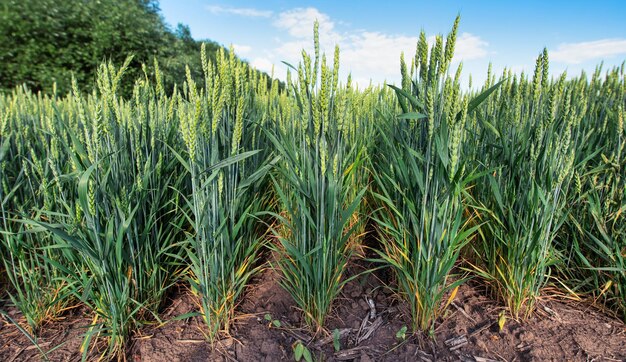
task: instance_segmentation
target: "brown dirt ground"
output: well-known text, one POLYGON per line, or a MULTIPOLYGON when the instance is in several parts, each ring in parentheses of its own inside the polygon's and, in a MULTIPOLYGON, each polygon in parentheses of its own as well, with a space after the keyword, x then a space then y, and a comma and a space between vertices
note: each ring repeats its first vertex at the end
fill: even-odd
MULTIPOLYGON (((437 323, 434 339, 418 334, 399 341, 396 332, 409 323, 407 306, 392 295, 380 280, 386 278, 383 271, 360 276, 347 284, 337 301, 327 323, 328 331, 341 330, 340 351, 335 353, 332 340, 324 335, 312 336, 301 327, 300 315, 289 295, 279 287, 277 271, 267 269, 254 280, 238 308, 236 318, 229 337, 222 340, 213 349, 204 339, 201 318, 195 317, 172 321, 160 327, 147 327, 139 332, 128 347, 127 359, 131 361, 293 361, 293 344, 301 340, 318 360, 331 361, 577 361, 626 361, 626 326, 621 321, 604 315, 586 304, 552 298, 541 300, 533 317, 522 323, 509 320, 500 332, 497 322, 501 307, 486 296, 482 287, 472 282, 462 285, 443 319, 437 323), (264 318, 267 313, 280 322, 279 328, 264 318), (373 320, 369 317, 372 312, 368 299, 374 302, 376 315, 373 320), (455 348, 450 343, 454 338, 461 343, 455 348)), ((59 319, 43 327, 39 343, 45 351, 64 343, 48 354, 50 361, 80 361, 81 336, 90 322, 85 309, 74 309, 59 319)), ((34 361, 42 359, 36 349, 12 324, 0 319, 0 361, 34 361)), ((173 295, 161 318, 166 320, 198 310, 194 297, 182 288, 173 295)), ((361 263, 353 263, 350 273, 362 272, 361 263)), ((98 359, 94 351, 89 360, 98 359)), ((20 314, 11 310, 12 315, 18 318, 20 314)))

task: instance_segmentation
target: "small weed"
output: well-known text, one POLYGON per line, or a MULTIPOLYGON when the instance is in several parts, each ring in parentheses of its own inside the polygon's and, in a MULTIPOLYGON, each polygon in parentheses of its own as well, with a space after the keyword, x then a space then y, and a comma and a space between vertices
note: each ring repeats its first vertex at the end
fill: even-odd
POLYGON ((294 357, 295 361, 299 362, 303 359, 307 362, 313 362, 313 359, 311 353, 307 347, 303 345, 299 340, 293 347, 294 351, 294 357))
POLYGON ((270 328, 273 324, 274 327, 278 328, 282 327, 282 323, 279 321, 281 320, 273 319, 272 315, 268 313, 269 314, 265 314, 264 319, 270 323, 270 328))
POLYGON ((404 326, 398 330, 396 334, 396 338, 401 341, 407 340, 406 339, 407 326, 404 326))

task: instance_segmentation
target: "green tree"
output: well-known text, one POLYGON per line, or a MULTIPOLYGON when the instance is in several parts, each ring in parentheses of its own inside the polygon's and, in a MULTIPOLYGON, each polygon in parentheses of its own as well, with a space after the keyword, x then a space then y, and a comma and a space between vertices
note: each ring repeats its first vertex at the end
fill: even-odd
POLYGON ((97 68, 103 61, 111 61, 119 67, 129 55, 134 55, 120 86, 123 95, 130 95, 135 79, 143 75, 142 64, 146 65, 147 72, 151 73, 154 58, 158 60, 163 74, 165 90, 171 92, 175 84, 181 85, 185 78, 185 67, 190 66, 192 78, 201 84, 203 77, 200 55, 201 43, 206 43, 207 57, 215 62, 217 50, 222 46, 210 40, 195 41, 188 26, 179 23, 175 31, 169 28, 162 18, 157 0, 0 0, 0 81, 0 91, 9 91, 15 87, 24 84, 34 91, 52 92, 55 82, 60 95, 70 90, 72 75, 82 90, 89 91, 94 85, 97 68))
MULTIPOLYGON (((149 0, 0 0, 0 64, 0 89, 10 89, 19 84, 25 84, 32 89, 50 92, 55 81, 60 92, 69 90, 72 73, 81 87, 91 88, 97 66, 104 60, 110 60, 119 65, 129 55, 135 55, 129 69, 129 78, 132 79, 141 72, 141 63, 148 63, 165 48, 168 30, 159 13, 158 2, 149 0)), ((129 90, 132 84, 122 86, 125 91, 129 90)))

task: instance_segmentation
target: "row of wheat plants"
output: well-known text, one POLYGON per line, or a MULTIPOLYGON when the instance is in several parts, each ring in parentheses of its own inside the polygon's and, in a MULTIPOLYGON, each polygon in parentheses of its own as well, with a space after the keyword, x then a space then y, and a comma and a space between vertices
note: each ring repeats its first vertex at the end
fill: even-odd
POLYGON ((372 196, 377 206, 372 218, 380 239, 379 261, 393 269, 399 294, 409 303, 414 330, 432 332, 435 322, 452 299, 462 279, 450 277, 461 250, 471 239, 477 228, 473 213, 465 213, 469 197, 468 189, 477 176, 467 161, 470 156, 463 145, 466 134, 467 113, 477 106, 492 90, 488 90, 472 100, 460 90, 461 64, 453 77, 448 74, 454 51, 459 18, 445 40, 439 35, 430 50, 424 33, 420 34, 415 57, 408 68, 403 55, 401 61, 402 87, 394 87, 400 112, 392 108, 386 112, 378 128, 379 145, 376 154, 372 159, 372 170, 375 184, 372 196))
MULTIPOLYGON (((556 260, 553 246, 556 235, 566 216, 565 201, 568 194, 575 156, 573 139, 585 110, 575 104, 579 96, 573 84, 566 81, 566 74, 554 79, 549 79, 547 51, 538 56, 533 78, 512 76, 505 72, 499 89, 472 118, 472 139, 469 146, 475 153, 474 164, 485 169, 487 173, 476 186, 474 192, 482 219, 487 223, 481 229, 481 243, 475 246, 479 258, 475 265, 476 271, 487 281, 495 295, 505 303, 514 318, 527 317, 533 310, 541 289, 546 285, 551 271, 550 267, 556 260)), ((494 79, 490 74, 484 87, 490 87, 494 79)))
POLYGON ((110 64, 100 66, 97 82, 98 90, 85 98, 78 90, 52 105, 53 130, 42 133, 51 137, 50 143, 40 142, 43 146, 59 144, 59 150, 45 150, 35 156, 46 160, 50 168, 50 178, 45 178, 39 192, 54 197, 49 203, 35 206, 36 213, 22 214, 20 222, 39 231, 37 238, 52 238, 51 244, 36 249, 57 251, 66 255, 63 260, 41 257, 41 267, 52 267, 58 274, 55 280, 67 286, 68 295, 89 307, 94 315, 81 349, 86 357, 90 340, 105 340, 107 347, 103 352, 109 355, 121 355, 133 330, 145 320, 156 316, 168 286, 176 280, 182 248, 178 242, 184 221, 179 198, 175 190, 182 189, 185 183, 178 161, 169 150, 178 139, 176 123, 171 121, 174 113, 172 100, 168 101, 159 85, 154 90, 145 79, 137 80, 132 99, 124 100, 115 93, 125 67, 117 70, 110 64), (55 164, 54 154, 61 154, 63 159, 55 164), (58 188, 57 194, 51 192, 53 187, 58 188))
MULTIPOLYGON (((472 153, 473 166, 486 171, 485 175, 472 191, 476 209, 484 224, 480 230, 480 243, 475 244, 474 270, 487 282, 494 294, 506 304, 513 318, 526 317, 531 314, 542 289, 550 282, 573 293, 593 296, 623 315, 624 309, 624 221, 623 138, 624 78, 623 67, 613 69, 602 79, 600 67, 589 80, 585 74, 568 80, 565 73, 553 78, 549 73, 548 53, 544 51, 538 58, 533 76, 515 75, 505 69, 499 83, 501 87, 470 117, 467 147, 472 153)), ((483 89, 491 88, 496 78, 490 74, 483 89)))
POLYGON ((85 97, 77 89, 65 97, 45 97, 18 90, 9 96, 3 124, 4 152, 8 157, 3 163, 2 241, 3 261, 9 274, 12 288, 10 297, 25 317, 33 333, 45 322, 66 307, 82 303, 93 311, 93 322, 88 326, 82 351, 86 357, 90 340, 106 341, 107 346, 102 353, 117 355, 123 352, 125 343, 136 325, 157 313, 165 292, 177 275, 176 242, 183 219, 173 190, 182 186, 178 163, 163 141, 176 138, 176 123, 166 121, 173 116, 163 94, 159 95, 143 80, 138 80, 133 98, 125 100, 117 96, 116 89, 124 70, 105 64, 99 70, 97 91, 85 97))
POLYGON ((199 90, 187 71, 185 102, 179 97, 178 106, 181 132, 186 146, 186 158, 181 160, 191 177, 191 195, 186 195, 190 212, 188 216, 193 229, 189 234, 190 243, 188 248, 191 266, 190 284, 199 297, 202 315, 208 327, 207 338, 214 342, 221 331, 228 332, 235 306, 247 283, 261 265, 255 259, 262 245, 263 233, 260 227, 260 212, 265 211, 271 201, 267 194, 264 177, 270 166, 266 155, 268 151, 263 130, 262 98, 268 91, 262 85, 258 96, 255 91, 257 83, 266 84, 266 79, 254 79, 255 73, 235 57, 232 49, 228 57, 221 50, 215 64, 207 61, 203 46, 202 59, 205 75, 205 88, 199 90))
POLYGON ((12 287, 9 296, 13 304, 22 311, 31 332, 37 331, 43 322, 57 314, 64 304, 64 295, 68 285, 59 279, 60 271, 49 262, 71 258, 71 256, 52 248, 54 241, 50 236, 42 236, 31 232, 33 228, 20 221, 21 217, 38 218, 45 218, 39 208, 50 209, 55 206, 55 200, 62 196, 61 181, 57 168, 68 161, 62 151, 61 143, 53 139, 52 134, 55 128, 54 100, 35 95, 20 87, 11 94, 2 97, 2 115, 0 129, 0 179, 1 184, 0 193, 0 254, 7 279, 12 287), (46 153, 48 157, 42 157, 46 153))
POLYGON ((275 248, 277 255, 276 264, 282 275, 281 284, 293 297, 298 307, 302 310, 306 324, 315 331, 321 330, 332 303, 346 281, 344 275, 347 263, 355 249, 351 237, 358 225, 353 216, 358 209, 365 190, 362 184, 356 182, 363 155, 361 143, 348 143, 349 118, 345 116, 349 93, 339 87, 339 48, 335 49, 332 69, 327 63, 326 56, 319 53, 317 23, 315 29, 315 50, 314 59, 304 51, 302 63, 296 69, 297 81, 287 81, 288 93, 293 109, 289 112, 290 118, 282 118, 269 136, 280 159, 274 179, 274 186, 280 202, 280 212, 273 214, 279 222, 274 231, 279 241, 275 248))
POLYGON ((596 301, 626 318, 626 199, 623 195, 626 191, 626 160, 624 119, 626 106, 626 76, 623 67, 609 70, 603 80, 601 74, 601 66, 596 69, 589 82, 584 75, 572 81, 577 90, 578 99, 577 106, 586 110, 575 139, 576 146, 576 166, 568 206, 571 211, 566 221, 566 226, 560 236, 558 248, 564 258, 562 273, 568 287, 573 291, 591 296, 596 301))

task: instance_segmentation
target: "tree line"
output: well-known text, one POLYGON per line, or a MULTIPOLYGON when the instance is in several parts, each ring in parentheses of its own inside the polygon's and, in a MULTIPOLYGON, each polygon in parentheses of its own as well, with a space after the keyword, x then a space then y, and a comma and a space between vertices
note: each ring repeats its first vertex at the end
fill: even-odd
POLYGON ((131 91, 134 80, 143 73, 142 64, 149 73, 156 58, 164 76, 165 88, 171 90, 176 82, 180 83, 184 80, 185 66, 189 64, 193 78, 202 78, 202 69, 200 59, 200 43, 206 43, 207 56, 213 59, 221 45, 211 40, 194 41, 188 26, 180 24, 173 30, 168 26, 161 15, 158 1, 154 0, 0 0, 0 91, 5 92, 23 84, 33 90, 51 94, 55 83, 57 94, 63 94, 70 89, 73 76, 81 90, 90 91, 93 87, 98 66, 104 61, 110 61, 120 66, 129 55, 133 57, 121 86, 122 92, 127 96, 131 91))

